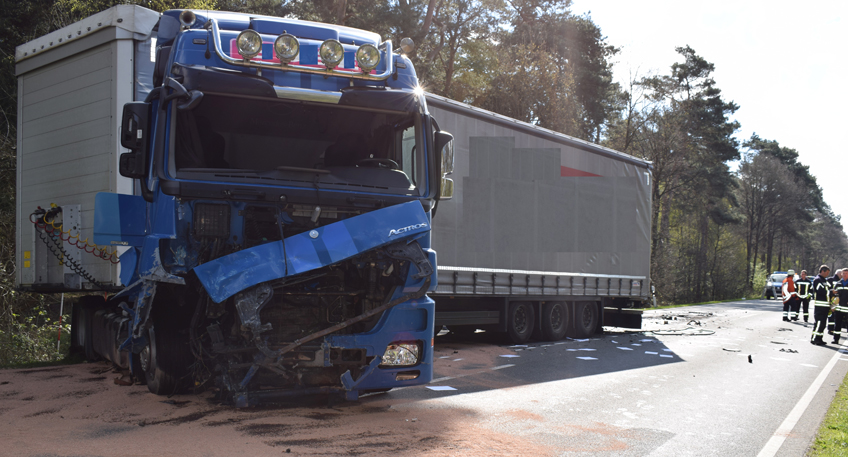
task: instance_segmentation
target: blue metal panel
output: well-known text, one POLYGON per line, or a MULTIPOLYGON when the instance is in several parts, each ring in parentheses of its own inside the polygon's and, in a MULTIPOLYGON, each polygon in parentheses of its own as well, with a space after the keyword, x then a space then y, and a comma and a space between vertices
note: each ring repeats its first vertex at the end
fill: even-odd
POLYGON ((318 45, 310 45, 302 44, 300 47, 299 61, 301 65, 318 65, 318 45))
POLYGON ((95 197, 94 232, 93 239, 95 244, 102 245, 118 245, 141 246, 146 234, 147 205, 143 198, 139 196, 100 192, 95 197))
POLYGON ((428 218, 420 203, 416 201, 377 210, 303 233, 289 237, 284 240, 265 244, 237 252, 206 263, 193 269, 213 300, 219 303, 242 290, 260 283, 305 272, 343 260, 352 256, 396 241, 415 237, 430 230, 428 218))
POLYGON ((130 249, 120 256, 121 271, 120 276, 121 283, 125 286, 127 286, 135 282, 139 279, 137 272, 138 253, 138 249, 134 247, 130 249))
POLYGON ((311 39, 322 41, 329 39, 339 39, 339 34, 337 30, 329 27, 323 27, 313 23, 305 23, 282 19, 272 19, 251 19, 251 28, 262 34, 279 35, 284 33, 288 33, 300 38, 311 39))
POLYGON ((176 201, 175 197, 162 194, 160 189, 154 207, 154 217, 153 234, 163 238, 176 238, 176 201))

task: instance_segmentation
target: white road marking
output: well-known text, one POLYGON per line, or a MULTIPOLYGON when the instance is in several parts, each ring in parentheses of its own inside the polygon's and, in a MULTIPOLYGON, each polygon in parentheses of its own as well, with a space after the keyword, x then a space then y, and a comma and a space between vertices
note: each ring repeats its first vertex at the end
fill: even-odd
POLYGON ((803 414, 817 393, 839 359, 842 354, 836 353, 831 359, 819 375, 810 386, 806 392, 772 436, 758 455, 758 457, 772 457, 776 454, 803 414))

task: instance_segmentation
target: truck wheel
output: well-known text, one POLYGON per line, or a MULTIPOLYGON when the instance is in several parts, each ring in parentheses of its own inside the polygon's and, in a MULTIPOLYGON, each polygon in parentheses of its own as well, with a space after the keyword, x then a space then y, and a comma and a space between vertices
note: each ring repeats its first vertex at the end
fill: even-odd
POLYGON ((103 298, 95 296, 83 296, 73 306, 71 320, 71 353, 77 353, 81 354, 89 361, 94 361, 99 359, 98 355, 94 350, 92 329, 94 312, 103 304, 103 298))
POLYGON ((188 338, 183 337, 177 330, 164 327, 158 330, 154 324, 148 331, 148 344, 139 355, 139 363, 150 392, 159 395, 167 395, 185 392, 191 384, 190 369, 193 360, 189 346, 188 338))
POLYGON ((130 352, 129 356, 130 360, 130 370, 133 377, 136 382, 143 385, 146 384, 146 376, 144 368, 145 364, 142 363, 142 358, 141 353, 137 354, 130 352))
POLYGON ((593 335, 598 322, 598 308, 594 302, 577 302, 575 306, 575 328, 577 336, 581 338, 587 338, 593 335))
POLYGON ((510 341, 515 344, 522 344, 528 341, 533 333, 535 321, 535 315, 533 307, 530 302, 517 302, 509 304, 507 319, 507 332, 510 341))
POLYGON ((71 319, 71 327, 69 351, 71 355, 84 353, 84 329, 81 328, 85 325, 81 321, 81 306, 77 303, 72 304, 71 319))
POLYGON ((544 339, 548 341, 556 341, 560 340, 565 336, 568 326, 568 308, 564 302, 546 302, 542 308, 542 317, 541 328, 544 339))

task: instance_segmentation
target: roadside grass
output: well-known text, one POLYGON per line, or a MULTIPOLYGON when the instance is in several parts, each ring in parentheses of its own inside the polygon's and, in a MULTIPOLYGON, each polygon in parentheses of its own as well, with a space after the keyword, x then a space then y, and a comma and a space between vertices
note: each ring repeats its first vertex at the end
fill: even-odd
POLYGON ((844 456, 848 455, 848 375, 846 375, 819 429, 814 442, 807 455, 811 457, 829 457, 844 456))
POLYGON ((59 359, 47 361, 36 361, 4 364, 0 364, 0 369, 16 369, 37 368, 77 364, 87 362, 84 356, 80 354, 66 354, 65 356, 59 359))

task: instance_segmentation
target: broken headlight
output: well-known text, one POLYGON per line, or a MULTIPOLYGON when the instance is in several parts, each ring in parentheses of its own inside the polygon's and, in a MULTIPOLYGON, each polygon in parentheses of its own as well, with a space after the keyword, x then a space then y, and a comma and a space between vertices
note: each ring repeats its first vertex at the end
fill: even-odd
POLYGON ((388 345, 382 357, 381 367, 400 367, 413 366, 418 364, 422 353, 421 349, 422 345, 419 340, 414 342, 394 342, 388 345))

